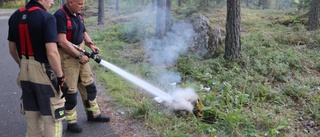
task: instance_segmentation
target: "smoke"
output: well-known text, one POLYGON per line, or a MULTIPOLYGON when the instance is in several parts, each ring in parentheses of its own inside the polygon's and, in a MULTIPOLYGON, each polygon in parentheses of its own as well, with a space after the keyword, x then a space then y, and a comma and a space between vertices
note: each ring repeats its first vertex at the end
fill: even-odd
MULTIPOLYGON (((181 83, 181 76, 179 72, 169 69, 176 64, 178 59, 180 55, 185 53, 189 50, 190 43, 193 39, 195 32, 193 29, 192 25, 182 21, 171 24, 172 25, 169 32, 166 32, 164 37, 162 40, 156 39, 145 39, 144 42, 145 59, 152 65, 157 69, 152 77, 156 78, 158 84, 164 89, 166 93, 170 94, 172 98, 172 102, 166 102, 166 105, 170 105, 168 107, 173 110, 185 110, 191 112, 194 106, 191 102, 194 102, 198 97, 194 90, 191 88, 182 89, 177 86, 171 86, 175 83, 181 83)), ((140 12, 143 17, 137 17, 138 22, 140 23, 135 26, 143 25, 137 29, 144 29, 154 27, 155 21, 156 20, 154 12, 147 11, 140 12)), ((156 101, 161 102, 165 100, 162 96, 156 96, 156 101)))
POLYGON ((195 90, 191 88, 187 88, 183 89, 184 88, 178 88, 171 94, 171 98, 167 99, 168 98, 156 97, 155 96, 155 101, 159 103, 163 103, 168 109, 176 111, 183 111, 192 112, 195 104, 196 104, 198 99, 198 95, 196 94, 195 90), (172 101, 167 101, 167 100, 171 100, 172 101))
MULTIPOLYGON (((189 43, 192 40, 195 33, 191 25, 184 22, 177 22, 172 25, 171 31, 166 33, 163 40, 152 40, 150 39, 145 41, 145 48, 146 56, 149 61, 152 65, 157 66, 157 70, 155 74, 159 84, 163 86, 167 92, 171 93, 172 97, 172 102, 165 102, 167 107, 172 110, 184 110, 192 113, 194 106, 191 102, 195 102, 198 98, 197 94, 195 93, 194 89, 190 88, 183 89, 170 85, 173 83, 181 83, 181 75, 177 72, 167 69, 167 66, 171 66, 176 64, 178 59, 180 55, 187 52, 189 43)), ((161 102, 159 98, 155 98, 159 103, 161 102)))
MULTIPOLYGON (((165 67, 175 65, 177 60, 181 54, 185 53, 188 49, 190 44, 188 44, 192 39, 195 33, 191 25, 184 22, 177 22, 172 25, 171 31, 166 33, 164 39, 162 40, 149 39, 145 40, 145 47, 144 45, 147 60, 154 66, 158 66, 157 69, 158 69, 155 75, 158 79, 158 82, 165 87, 170 87, 167 85, 174 82, 179 83, 181 82, 181 77, 179 73, 178 72, 170 71, 165 67)), ((165 89, 168 90, 170 89, 165 89)))
POLYGON ((173 86, 171 85, 175 85, 175 84, 180 82, 181 80, 181 78, 180 73, 164 69, 160 69, 162 70, 157 71, 155 75, 157 76, 158 83, 161 85, 168 85, 168 82, 171 86, 164 86, 165 90, 168 91, 172 88, 169 88, 173 86))
POLYGON ((199 96, 195 93, 194 89, 190 88, 185 88, 187 89, 178 89, 173 92, 172 96, 172 100, 173 100, 171 104, 169 104, 169 108, 173 110, 185 110, 189 112, 192 112, 194 105, 191 103, 195 103, 197 101, 198 97, 199 96))
POLYGON ((147 55, 151 55, 150 58, 152 60, 150 60, 153 65, 167 65, 174 64, 181 53, 185 53, 187 51, 188 47, 188 43, 192 38, 194 35, 194 30, 193 30, 191 25, 188 24, 183 22, 179 22, 172 25, 172 28, 170 32, 167 32, 163 40, 158 40, 150 39, 146 40, 145 45, 145 50, 147 54, 147 55))

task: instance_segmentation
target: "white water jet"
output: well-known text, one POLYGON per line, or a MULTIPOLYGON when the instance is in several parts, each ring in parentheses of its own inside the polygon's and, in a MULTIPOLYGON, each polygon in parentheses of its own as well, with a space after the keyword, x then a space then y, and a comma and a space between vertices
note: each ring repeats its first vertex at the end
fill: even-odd
POLYGON ((117 74, 121 76, 131 82, 142 88, 152 94, 157 97, 160 97, 166 101, 170 103, 172 102, 172 97, 167 92, 163 91, 160 89, 141 79, 127 72, 112 64, 106 61, 102 60, 101 60, 100 64, 111 70, 117 74))
POLYGON ((142 88, 155 96, 155 100, 159 103, 164 103, 169 109, 174 110, 185 110, 189 112, 192 112, 193 108, 194 108, 193 103, 197 101, 198 97, 194 90, 195 89, 189 88, 183 89, 179 88, 172 92, 172 95, 171 95, 164 91, 139 78, 129 73, 110 63, 106 61, 102 60, 101 60, 100 64, 107 68, 131 82, 142 88))

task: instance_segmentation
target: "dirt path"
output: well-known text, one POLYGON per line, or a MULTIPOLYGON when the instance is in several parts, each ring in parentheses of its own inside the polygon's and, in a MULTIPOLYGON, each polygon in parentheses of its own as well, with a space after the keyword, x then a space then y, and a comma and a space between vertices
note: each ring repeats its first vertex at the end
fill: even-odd
MULTIPOLYGON (((97 100, 101 109, 102 112, 111 118, 110 125, 115 132, 115 133, 120 135, 122 137, 144 137, 148 134, 148 137, 153 137, 149 135, 153 134, 152 133, 146 129, 144 124, 143 121, 140 121, 136 120, 126 117, 125 112, 121 111, 117 106, 111 104, 111 96, 104 92, 105 88, 103 84, 95 77, 96 81, 97 88, 99 92, 98 93, 97 100)), ((93 75, 96 76, 96 74, 93 75)))

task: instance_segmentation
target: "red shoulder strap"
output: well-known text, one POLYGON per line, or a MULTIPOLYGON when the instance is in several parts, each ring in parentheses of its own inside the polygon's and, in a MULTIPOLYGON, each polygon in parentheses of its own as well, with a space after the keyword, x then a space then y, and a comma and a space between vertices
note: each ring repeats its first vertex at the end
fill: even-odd
MULTIPOLYGON (((27 10, 30 12, 36 10, 42 10, 40 7, 36 6, 32 7, 31 7, 27 10)), ((26 9, 25 5, 23 8, 22 6, 19 10, 21 11, 19 12, 24 12, 26 9)))
POLYGON ((27 10, 30 11, 30 12, 36 10, 42 10, 40 7, 36 6, 32 7, 27 10))
POLYGON ((22 12, 26 10, 26 9, 25 5, 24 7, 22 7, 19 9, 21 13, 22 12))
POLYGON ((67 40, 71 42, 72 32, 72 23, 70 18, 69 15, 68 15, 63 7, 61 7, 60 10, 61 10, 65 13, 67 21, 67 35, 66 33, 67 37, 67 40))
POLYGON ((43 10, 39 7, 35 6, 28 9, 27 10, 25 6, 19 9, 22 14, 20 18, 19 27, 19 37, 20 41, 21 55, 25 55, 28 60, 29 56, 34 56, 34 52, 33 51, 31 42, 30 38, 30 34, 28 28, 28 24, 27 20, 29 13, 35 10, 43 10))

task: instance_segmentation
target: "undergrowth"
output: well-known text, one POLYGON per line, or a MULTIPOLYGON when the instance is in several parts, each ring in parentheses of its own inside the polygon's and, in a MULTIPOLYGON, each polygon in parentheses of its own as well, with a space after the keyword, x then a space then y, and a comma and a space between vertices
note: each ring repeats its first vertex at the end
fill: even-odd
MULTIPOLYGON (((294 14, 287 14, 283 11, 275 11, 242 9, 242 46, 241 57, 232 61, 224 59, 222 54, 214 59, 204 59, 192 54, 181 55, 172 69, 180 73, 182 78, 181 86, 185 87, 192 86, 196 89, 203 106, 203 114, 200 118, 192 114, 181 117, 168 114, 155 103, 150 96, 137 87, 98 64, 92 63, 93 69, 98 72, 99 79, 105 83, 106 91, 113 97, 113 101, 122 107, 126 108, 132 118, 140 119, 159 136, 288 136, 314 136, 319 134, 320 120, 320 80, 319 31, 307 31, 303 25, 297 23, 287 26, 272 23, 277 16, 286 17, 294 16, 294 14), (208 87, 211 91, 206 91, 199 87, 208 87)), ((150 77, 157 70, 146 61, 143 46, 143 40, 153 34, 152 25, 139 22, 132 19, 133 23, 127 21, 92 27, 90 31, 95 42, 101 49, 100 57, 126 70, 155 84, 150 77)), ((89 19, 86 23, 93 23, 95 19, 89 19)))

